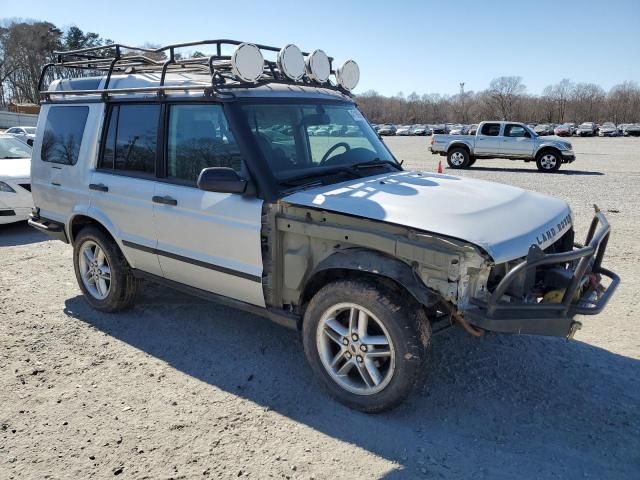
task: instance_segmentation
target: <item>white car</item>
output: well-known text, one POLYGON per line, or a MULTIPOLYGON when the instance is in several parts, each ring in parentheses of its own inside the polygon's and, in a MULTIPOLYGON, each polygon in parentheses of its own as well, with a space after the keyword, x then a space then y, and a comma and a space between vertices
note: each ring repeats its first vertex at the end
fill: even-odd
POLYGON ((33 206, 33 202, 31 194, 30 168, 31 162, 31 147, 10 135, 0 134, 0 224, 4 224, 27 220, 33 206))
POLYGON ((397 136, 406 136, 411 135, 412 126, 410 125, 404 125, 397 128, 396 133, 397 136))
POLYGON ((35 137, 36 127, 28 126, 21 126, 17 127, 12 127, 8 129, 5 133, 13 136, 21 140, 31 146, 35 137))

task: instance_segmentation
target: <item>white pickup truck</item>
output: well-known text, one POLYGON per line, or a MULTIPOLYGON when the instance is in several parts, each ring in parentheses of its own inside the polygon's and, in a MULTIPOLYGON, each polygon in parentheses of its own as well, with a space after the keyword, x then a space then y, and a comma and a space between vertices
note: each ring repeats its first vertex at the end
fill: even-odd
POLYGON ((429 149, 432 153, 447 156, 448 165, 452 168, 466 168, 472 166, 479 158, 503 158, 514 160, 535 161, 538 169, 544 172, 553 172, 558 170, 562 163, 570 163, 576 160, 571 143, 558 137, 552 136, 539 136, 531 129, 522 123, 498 121, 487 121, 480 124, 475 135, 433 135, 429 149))

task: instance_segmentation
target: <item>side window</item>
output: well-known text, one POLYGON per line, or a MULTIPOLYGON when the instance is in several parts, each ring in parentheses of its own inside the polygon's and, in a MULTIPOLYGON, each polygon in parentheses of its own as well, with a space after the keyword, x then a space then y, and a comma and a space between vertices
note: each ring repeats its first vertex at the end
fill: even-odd
POLYGON ((526 132, 525 128, 519 125, 511 124, 509 124, 505 126, 504 136, 507 137, 524 137, 526 136, 526 132))
POLYGON ((160 104, 123 104, 113 106, 109 116, 109 122, 105 136, 102 157, 98 168, 127 172, 149 174, 153 175, 155 171, 158 127, 160 111, 160 104))
POLYGON ((77 163, 81 143, 89 110, 87 106, 52 106, 48 112, 42 142, 41 157, 43 161, 61 164, 74 165, 77 163))
POLYGON ((169 116, 167 138, 167 178, 195 183, 202 169, 210 167, 228 167, 240 172, 242 167, 241 155, 237 144, 230 130, 222 106, 213 104, 204 104, 200 105, 173 105, 169 107, 169 116))
POLYGON ((496 123, 485 123, 482 128, 480 133, 482 134, 480 135, 493 136, 499 136, 500 130, 500 124, 496 123))

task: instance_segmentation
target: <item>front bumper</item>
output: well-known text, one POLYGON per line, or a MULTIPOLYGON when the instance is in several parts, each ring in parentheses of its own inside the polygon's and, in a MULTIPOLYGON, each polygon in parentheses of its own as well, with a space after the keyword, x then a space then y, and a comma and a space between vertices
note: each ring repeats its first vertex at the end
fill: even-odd
POLYGON ((610 233, 610 226, 605 216, 596 208, 596 213, 592 221, 584 246, 576 244, 573 250, 569 252, 546 254, 535 245, 530 248, 526 260, 511 270, 500 282, 487 300, 473 299, 473 306, 464 312, 464 318, 471 324, 483 329, 496 332, 571 337, 581 324, 573 319, 575 315, 595 315, 602 311, 619 285, 620 279, 615 273, 601 266, 610 233), (523 275, 535 274, 535 268, 544 265, 565 265, 572 273, 559 303, 526 303, 522 301, 504 301, 505 294, 511 285, 523 275), (609 278, 609 284, 605 287, 601 282, 603 278, 609 278))
POLYGON ((561 151, 563 163, 571 163, 576 160, 575 159, 576 157, 574 152, 570 150, 564 150, 566 151, 561 151))

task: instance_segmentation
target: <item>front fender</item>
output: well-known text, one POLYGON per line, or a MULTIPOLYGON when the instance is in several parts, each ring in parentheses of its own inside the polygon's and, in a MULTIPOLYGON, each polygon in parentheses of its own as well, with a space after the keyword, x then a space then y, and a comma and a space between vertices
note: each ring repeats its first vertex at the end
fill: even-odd
POLYGON ((309 276, 303 292, 303 297, 315 278, 331 270, 348 270, 356 272, 364 272, 387 278, 394 281, 402 286, 420 303, 426 306, 432 306, 440 300, 439 296, 428 288, 424 284, 414 272, 409 264, 380 252, 362 248, 352 248, 338 251, 318 263, 309 276))

